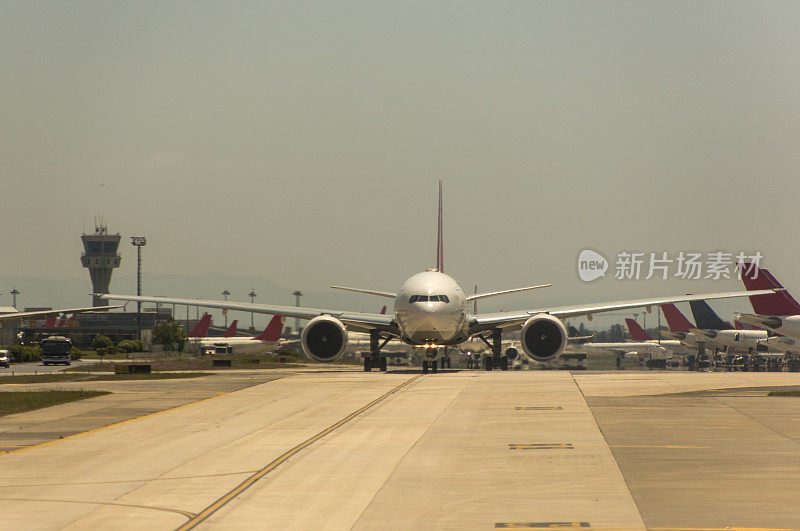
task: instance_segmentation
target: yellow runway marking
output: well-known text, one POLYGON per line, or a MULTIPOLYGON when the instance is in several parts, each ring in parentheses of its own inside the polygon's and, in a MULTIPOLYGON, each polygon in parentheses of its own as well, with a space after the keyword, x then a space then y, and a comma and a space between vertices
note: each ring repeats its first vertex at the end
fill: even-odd
POLYGON ((18 453, 47 446, 63 441, 77 438, 102 431, 114 428, 135 421, 144 419, 208 401, 228 395, 228 393, 221 393, 217 395, 189 403, 137 417, 127 419, 122 421, 98 428, 52 440, 14 450, 0 451, 0 456, 6 454, 18 453))
POLYGON ((115 502, 88 501, 82 500, 48 499, 18 498, 13 498, 4 497, 4 499, 9 500, 26 502, 65 503, 86 504, 95 505, 114 506, 135 508, 170 512, 180 514, 188 518, 193 518, 195 515, 191 512, 164 507, 140 505, 115 502))
POLYGON ((184 531, 189 530, 201 523, 218 510, 290 458, 305 448, 311 445, 345 424, 354 418, 373 407, 382 401, 410 384, 423 375, 417 375, 394 388, 310 438, 291 449, 269 463, 264 467, 231 490, 177 529, 177 531, 184 531))

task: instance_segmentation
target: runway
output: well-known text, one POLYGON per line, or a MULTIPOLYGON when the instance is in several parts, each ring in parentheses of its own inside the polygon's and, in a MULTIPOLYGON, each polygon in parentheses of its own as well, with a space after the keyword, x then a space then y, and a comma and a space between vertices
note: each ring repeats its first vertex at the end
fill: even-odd
MULTIPOLYGON (((231 529, 642 529, 800 528, 800 398, 767 396, 760 390, 690 394, 705 389, 798 385, 800 376, 792 373, 684 373, 617 372, 573 375, 565 371, 485 372, 455 371, 421 376, 413 373, 305 372, 221 394, 61 440, 0 455, 0 494, 6 506, 0 514, 0 528, 231 529)), ((55 417, 70 404, 36 412, 55 417)))

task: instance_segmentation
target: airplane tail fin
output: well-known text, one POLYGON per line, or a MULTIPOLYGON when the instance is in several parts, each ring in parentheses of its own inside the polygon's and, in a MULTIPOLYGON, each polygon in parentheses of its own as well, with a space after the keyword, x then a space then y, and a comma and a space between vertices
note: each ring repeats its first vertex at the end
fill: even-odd
POLYGON ((238 324, 238 320, 233 320, 231 324, 224 334, 223 337, 234 337, 236 334, 238 324))
POLYGON ((58 321, 55 326, 55 327, 60 328, 65 326, 67 320, 66 316, 62 316, 58 321))
POLYGON ((57 318, 58 317, 54 315, 50 317, 42 324, 42 328, 51 328, 55 327, 57 318))
POLYGON ((674 303, 662 304, 661 308, 664 313, 666 319, 671 332, 681 332, 688 333, 694 327, 682 313, 677 308, 674 303))
POLYGON ((632 339, 635 341, 648 341, 653 339, 647 333, 634 319, 626 318, 625 321, 632 339))
POLYGON ((782 286, 767 269, 760 269, 757 264, 749 263, 740 263, 739 267, 743 284, 748 291, 767 289, 783 289, 775 293, 749 297, 754 310, 756 314, 780 316, 800 314, 800 305, 782 286))
POLYGON ((268 324, 263 333, 255 338, 255 340, 269 342, 275 342, 279 340, 282 331, 285 318, 276 314, 268 324))
POLYGON ((444 272, 443 233, 443 214, 442 191, 442 180, 439 180, 438 212, 437 242, 436 265, 436 269, 440 272, 444 272))
POLYGON ((211 315, 206 312, 202 318, 189 333, 187 337, 191 338, 202 337, 207 337, 211 322, 211 315))
POLYGON ((74 327, 78 326, 78 324, 77 319, 75 315, 73 315, 69 317, 69 318, 66 322, 66 326, 70 327, 74 327))
POLYGON ((384 305, 381 310, 380 313, 381 315, 385 315, 387 310, 387 306, 385 305, 384 305))
POLYGON ((737 330, 744 330, 745 328, 740 321, 736 320, 735 321, 734 323, 736 331, 737 330))
POLYGON ((690 307, 698 329, 707 330, 723 330, 730 329, 730 326, 721 319, 708 304, 705 300, 699 300, 697 301, 690 301, 690 307))

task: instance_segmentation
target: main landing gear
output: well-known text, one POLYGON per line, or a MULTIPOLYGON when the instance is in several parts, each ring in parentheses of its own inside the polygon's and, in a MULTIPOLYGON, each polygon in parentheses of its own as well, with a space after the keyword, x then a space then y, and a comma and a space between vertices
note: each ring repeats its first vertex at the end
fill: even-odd
POLYGON ((508 357, 503 355, 501 351, 502 347, 502 333, 500 329, 493 329, 491 333, 491 343, 482 335, 477 336, 492 349, 492 355, 484 355, 484 367, 486 371, 490 371, 494 369, 498 369, 503 371, 507 371, 509 367, 508 361, 508 357))
POLYGON ((374 368, 384 372, 387 370, 387 361, 386 356, 379 355, 381 350, 391 339, 391 336, 386 338, 381 344, 380 341, 380 333, 374 330, 370 332, 370 354, 364 358, 364 371, 369 372, 374 368))
POLYGON ((423 374, 427 374, 428 372, 437 373, 438 369, 448 369, 452 368, 450 355, 449 355, 447 347, 443 347, 444 349, 443 355, 439 358, 438 346, 433 348, 426 349, 425 355, 427 359, 422 360, 422 370, 423 374))

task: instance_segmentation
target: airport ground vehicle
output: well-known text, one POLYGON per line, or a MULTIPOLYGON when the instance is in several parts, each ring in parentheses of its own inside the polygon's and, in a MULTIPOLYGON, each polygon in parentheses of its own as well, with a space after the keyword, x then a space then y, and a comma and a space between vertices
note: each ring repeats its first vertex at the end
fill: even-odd
POLYGON ((8 350, 0 350, 0 366, 7 368, 9 368, 10 364, 10 359, 8 350))
POLYGON ((70 365, 71 359, 71 352, 72 344, 70 339, 62 336, 51 336, 41 341, 42 355, 42 361, 44 365, 54 364, 58 364, 62 363, 66 365, 70 365))

